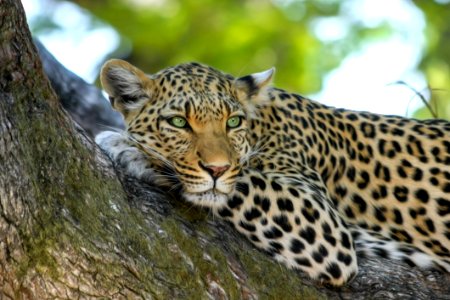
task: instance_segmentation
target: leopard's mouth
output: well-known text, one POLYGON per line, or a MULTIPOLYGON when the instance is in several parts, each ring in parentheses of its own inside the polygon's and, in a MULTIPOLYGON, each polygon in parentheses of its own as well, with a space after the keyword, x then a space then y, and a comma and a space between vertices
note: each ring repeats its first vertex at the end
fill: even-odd
POLYGON ((211 189, 206 191, 195 193, 186 192, 186 191, 182 193, 183 197, 188 201, 196 204, 201 206, 210 207, 210 208, 224 205, 227 201, 227 194, 221 192, 216 189, 211 189))

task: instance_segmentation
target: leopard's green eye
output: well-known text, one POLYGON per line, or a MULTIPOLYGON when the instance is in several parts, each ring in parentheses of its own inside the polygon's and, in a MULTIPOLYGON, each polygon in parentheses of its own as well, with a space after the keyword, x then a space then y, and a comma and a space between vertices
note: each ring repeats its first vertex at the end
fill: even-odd
POLYGON ((186 127, 187 123, 187 120, 185 118, 176 116, 169 119, 169 123, 175 127, 179 128, 183 128, 186 127))
POLYGON ((240 126, 241 125, 242 117, 238 116, 232 116, 234 117, 230 117, 227 121, 227 127, 230 128, 236 128, 240 126))

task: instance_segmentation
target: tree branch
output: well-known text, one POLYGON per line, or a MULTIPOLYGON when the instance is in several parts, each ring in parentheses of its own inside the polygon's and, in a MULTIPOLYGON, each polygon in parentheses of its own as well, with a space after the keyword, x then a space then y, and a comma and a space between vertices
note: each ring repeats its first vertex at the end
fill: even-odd
POLYGON ((82 126, 89 136, 93 137, 102 131, 113 128, 120 129, 124 129, 124 123, 120 114, 112 109, 108 100, 106 100, 99 89, 92 85, 88 84, 82 79, 67 69, 53 57, 38 39, 33 39, 38 50, 45 72, 47 75, 64 108, 68 111, 73 119, 82 126))

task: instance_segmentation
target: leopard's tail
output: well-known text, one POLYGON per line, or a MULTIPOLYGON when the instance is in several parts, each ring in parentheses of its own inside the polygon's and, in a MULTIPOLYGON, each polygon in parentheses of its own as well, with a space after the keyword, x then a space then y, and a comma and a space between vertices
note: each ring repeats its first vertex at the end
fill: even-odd
POLYGON ((354 240, 358 257, 381 257, 389 259, 399 260, 413 267, 418 267, 422 269, 435 269, 450 273, 450 253, 445 254, 441 257, 433 253, 427 253, 415 246, 411 244, 394 240, 384 236, 382 234, 355 226, 349 226, 354 240))

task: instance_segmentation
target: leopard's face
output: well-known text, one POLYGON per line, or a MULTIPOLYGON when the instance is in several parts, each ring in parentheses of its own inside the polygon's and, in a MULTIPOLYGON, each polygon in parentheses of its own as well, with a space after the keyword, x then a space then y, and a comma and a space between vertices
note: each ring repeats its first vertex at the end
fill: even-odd
POLYGON ((175 86, 181 87, 181 91, 173 94, 170 98, 167 93, 163 93, 155 102, 150 102, 128 125, 128 131, 150 157, 160 156, 161 160, 155 160, 162 168, 164 163, 173 170, 182 187, 185 198, 198 204, 210 205, 204 202, 218 202, 225 201, 226 195, 230 193, 234 187, 236 178, 241 168, 241 161, 250 150, 247 134, 247 116, 242 106, 239 102, 228 95, 220 97, 215 93, 208 91, 201 93, 192 91, 190 87, 191 82, 179 83, 175 86))
POLYGON ((114 107, 123 113, 130 138, 141 151, 147 153, 153 164, 160 168, 160 176, 175 177, 181 185, 184 197, 198 205, 211 206, 222 205, 234 188, 237 177, 251 152, 248 133, 249 107, 245 105, 246 90, 231 77, 209 67, 197 64, 186 64, 166 69, 152 76, 147 76, 135 68, 121 61, 115 61, 112 65, 104 68, 102 75, 102 83, 110 95, 114 107))

